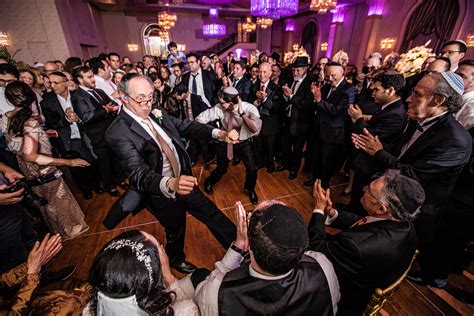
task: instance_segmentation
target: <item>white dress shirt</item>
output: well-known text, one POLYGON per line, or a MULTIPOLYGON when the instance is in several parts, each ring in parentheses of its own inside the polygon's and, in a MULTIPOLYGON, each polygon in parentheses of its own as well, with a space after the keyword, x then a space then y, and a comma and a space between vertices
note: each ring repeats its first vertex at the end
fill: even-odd
POLYGON ((5 87, 0 87, 0 117, 4 115, 5 115, 5 113, 13 110, 14 108, 14 106, 6 99, 5 94, 5 87))
POLYGON ((382 106, 381 109, 382 111, 390 105, 400 100, 402 98, 398 98, 382 106))
POLYGON ((188 85, 188 89, 191 93, 192 91, 193 80, 196 80, 197 94, 197 95, 201 96, 202 100, 206 103, 208 107, 212 106, 205 96, 203 84, 202 73, 202 69, 199 69, 195 77, 191 71, 188 85))
MULTIPOLYGON (((160 189, 164 196, 168 198, 175 198, 175 192, 169 192, 166 184, 169 179, 173 176, 173 172, 171 163, 166 155, 162 151, 163 165, 163 169, 161 173, 162 179, 160 182, 160 189)), ((150 121, 154 128, 169 146, 178 163, 178 176, 181 171, 180 161, 178 153, 170 137, 166 133, 153 119, 149 118, 149 122, 150 121)), ((157 145, 161 148, 159 143, 154 134, 150 129, 147 124, 143 123, 143 119, 137 116, 124 106, 122 110, 129 115, 150 135, 157 145)))
MULTIPOLYGON (((59 102, 64 112, 66 112, 67 107, 68 108, 72 108, 71 98, 71 94, 68 90, 68 94, 67 99, 65 99, 61 96, 58 94, 56 94, 59 102)), ((80 132, 78 126, 76 122, 70 122, 71 135, 71 139, 81 139, 80 132)))
POLYGON ((455 115, 456 120, 459 121, 460 124, 467 129, 474 127, 474 91, 471 91, 462 95, 463 104, 461 108, 455 115))
POLYGON ((96 84, 96 88, 99 89, 103 90, 109 97, 109 98, 113 100, 114 99, 113 94, 117 89, 117 86, 110 80, 106 80, 101 77, 97 75, 94 75, 95 80, 96 84))

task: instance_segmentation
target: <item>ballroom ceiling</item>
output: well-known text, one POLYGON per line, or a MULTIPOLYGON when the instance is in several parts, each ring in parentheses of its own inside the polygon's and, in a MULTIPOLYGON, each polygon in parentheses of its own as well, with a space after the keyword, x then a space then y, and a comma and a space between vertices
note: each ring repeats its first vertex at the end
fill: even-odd
MULTIPOLYGON (((220 8, 220 16, 247 16, 249 12, 251 0, 166 0, 86 0, 101 11, 113 13, 123 13, 127 15, 146 15, 160 11, 163 7, 165 3, 169 3, 170 8, 175 12, 192 13, 206 13, 211 5, 220 8)), ((364 3, 368 0, 338 0, 338 4, 346 5, 358 3, 364 3)), ((300 8, 308 6, 310 0, 299 0, 300 8)))

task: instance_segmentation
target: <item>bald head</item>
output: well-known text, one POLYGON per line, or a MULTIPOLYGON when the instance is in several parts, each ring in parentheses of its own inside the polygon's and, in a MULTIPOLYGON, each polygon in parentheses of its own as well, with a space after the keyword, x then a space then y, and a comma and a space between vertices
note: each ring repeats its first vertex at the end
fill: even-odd
POLYGON ((336 86, 342 79, 344 76, 344 71, 343 67, 339 64, 336 63, 334 64, 329 63, 326 69, 326 75, 331 83, 332 86, 336 86))
POLYGON ((271 64, 267 62, 264 62, 260 64, 259 69, 259 75, 258 75, 261 82, 265 84, 270 78, 272 73, 271 70, 271 64))
POLYGON ((153 95, 154 89, 153 84, 149 78, 145 76, 140 75, 132 78, 125 83, 125 90, 123 100, 125 106, 129 110, 136 115, 141 118, 147 118, 149 115, 152 107, 153 99, 153 95))

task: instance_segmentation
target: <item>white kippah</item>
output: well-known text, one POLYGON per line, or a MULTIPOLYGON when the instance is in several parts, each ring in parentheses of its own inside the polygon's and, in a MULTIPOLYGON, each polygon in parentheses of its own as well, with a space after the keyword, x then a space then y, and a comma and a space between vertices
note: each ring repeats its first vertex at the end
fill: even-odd
POLYGON ((464 91, 464 83, 461 77, 457 74, 451 71, 446 71, 448 72, 442 72, 441 74, 442 76, 455 91, 461 95, 463 95, 464 91))
POLYGON ((231 87, 227 87, 222 91, 226 94, 231 95, 237 95, 239 94, 237 89, 233 87, 229 86, 231 87))

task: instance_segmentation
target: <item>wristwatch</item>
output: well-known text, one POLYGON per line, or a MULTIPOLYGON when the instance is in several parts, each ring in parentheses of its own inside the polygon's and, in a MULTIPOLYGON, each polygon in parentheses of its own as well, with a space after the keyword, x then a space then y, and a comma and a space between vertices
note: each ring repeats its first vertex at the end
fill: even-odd
POLYGON ((249 251, 246 251, 242 249, 241 249, 235 245, 235 242, 232 242, 232 244, 230 246, 231 249, 237 252, 244 257, 248 252, 249 251))

